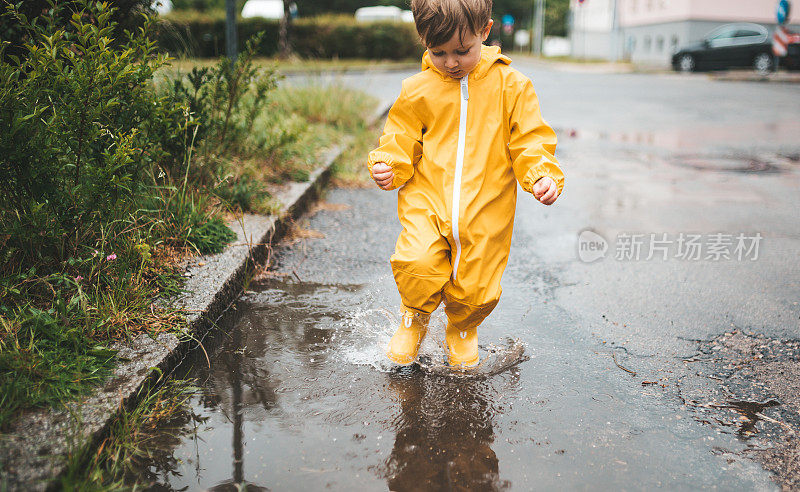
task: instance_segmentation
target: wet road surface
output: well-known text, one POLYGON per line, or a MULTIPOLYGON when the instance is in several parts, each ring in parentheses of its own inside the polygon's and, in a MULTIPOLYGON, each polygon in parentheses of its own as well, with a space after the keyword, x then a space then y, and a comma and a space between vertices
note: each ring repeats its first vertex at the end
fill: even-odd
MULTIPOLYGON (((386 363, 381 351, 399 321, 398 298, 387 261, 399 231, 395 194, 374 189, 332 190, 319 210, 298 224, 308 232, 276 249, 270 273, 252 284, 206 346, 212 366, 201 353, 183 367, 183 374, 198 379, 202 391, 191 401, 189 433, 172 441, 171 454, 150 468, 163 488, 178 490, 235 490, 231 484, 244 482, 273 490, 357 489, 361 490, 626 489, 773 489, 798 479, 789 473, 798 428, 796 393, 789 390, 797 372, 800 317, 800 175, 796 158, 800 145, 787 135, 764 139, 759 130, 797 119, 800 90, 792 86, 730 83, 669 76, 543 73, 534 78, 546 118, 562 129, 558 153, 567 177, 565 191, 553 207, 544 207, 528 196, 519 196, 512 249, 499 305, 479 331, 482 356, 491 363, 484 372, 468 377, 439 370, 444 321, 440 309, 422 351, 427 366, 399 370, 386 363), (716 128, 707 139, 690 132, 691 142, 675 146, 660 140, 616 137, 644 127, 650 135, 677 133, 683 117, 686 128, 716 128), (679 235, 701 235, 703 249, 699 259, 678 257, 679 235), (579 249, 581 236, 607 243, 605 256, 588 263, 579 249), (737 260, 734 245, 736 236, 761 237, 757 249, 737 260), (642 255, 625 257, 625 237, 643 233, 642 255), (713 235, 732 236, 727 257, 714 258, 713 235), (585 86, 584 111, 560 91, 585 86), (515 340, 524 345, 524 355, 507 364, 515 340), (776 466, 760 454, 778 448, 776 466), (603 134, 604 107, 614 124, 603 134), (666 242, 647 259, 656 238, 666 242)), ((388 92, 404 75, 387 73, 372 90, 388 92)))
MULTIPOLYGON (((530 359, 492 377, 478 377, 433 373, 416 368, 398 370, 385 362, 381 351, 399 320, 396 307, 399 299, 385 261, 400 226, 394 217, 370 218, 376 210, 391 210, 395 195, 370 190, 339 190, 329 193, 328 202, 349 205, 347 210, 321 211, 307 225, 325 236, 278 251, 274 273, 251 287, 227 322, 209 372, 201 355, 189 375, 202 381, 203 392, 193 403, 194 413, 208 420, 199 425, 195 436, 184 439, 172 454, 182 463, 168 479, 173 488, 203 489, 236 479, 272 489, 464 490, 621 487, 625 488, 768 487, 768 478, 749 460, 737 459, 727 464, 710 451, 719 446, 737 450, 745 446, 733 435, 721 435, 713 428, 696 424, 686 410, 664 404, 663 388, 643 388, 638 380, 615 366, 611 355, 615 350, 586 331, 579 320, 553 302, 559 281, 542 262, 532 257, 509 266, 502 303, 480 331, 484 358, 491 344, 503 348, 508 337, 523 341, 530 359)), ((436 359, 441 351, 434 341, 443 338, 443 319, 439 313, 422 355, 436 359)), ((519 249, 532 240, 520 231, 515 239, 519 249)), ((622 350, 619 360, 629 360, 622 350)))

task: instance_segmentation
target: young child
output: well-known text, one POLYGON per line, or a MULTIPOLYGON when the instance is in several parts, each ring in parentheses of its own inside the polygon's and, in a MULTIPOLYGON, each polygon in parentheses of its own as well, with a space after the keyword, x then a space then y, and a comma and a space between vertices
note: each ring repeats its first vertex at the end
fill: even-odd
POLYGON ((496 48, 482 45, 490 33, 492 0, 412 0, 411 4, 417 30, 427 50, 423 56, 421 72, 403 81, 401 93, 391 109, 378 147, 368 155, 368 167, 373 180, 384 190, 398 189, 398 215, 403 228, 390 261, 403 306, 402 323, 387 346, 387 356, 401 366, 415 362, 431 313, 444 301, 447 321, 445 338, 450 365, 461 368, 473 367, 479 363, 477 328, 494 308, 501 294, 500 280, 508 259, 516 202, 516 182, 543 204, 552 205, 563 189, 564 177, 555 157, 556 134, 542 119, 537 98, 530 80, 509 66, 510 60, 496 48))

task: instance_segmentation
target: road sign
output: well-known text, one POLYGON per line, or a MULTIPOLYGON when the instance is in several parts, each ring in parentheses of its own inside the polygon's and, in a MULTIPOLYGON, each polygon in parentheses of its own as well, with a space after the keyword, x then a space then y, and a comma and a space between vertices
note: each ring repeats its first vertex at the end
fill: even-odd
POLYGON ((509 14, 505 14, 502 18, 502 26, 504 34, 512 34, 514 30, 514 24, 515 20, 513 16, 509 14))
POLYGON ((773 36, 773 40, 772 49, 774 55, 779 57, 783 57, 787 54, 788 34, 784 26, 778 26, 773 36))
POLYGON ((585 0, 578 0, 578 3, 581 5, 585 3, 585 0))
POLYGON ((777 23, 780 25, 784 24, 788 21, 790 10, 790 5, 788 0, 780 0, 777 7, 776 11, 777 23))
POLYGON ((517 31, 514 35, 514 43, 516 47, 520 48, 524 48, 528 46, 530 42, 530 33, 526 30, 522 29, 517 31))

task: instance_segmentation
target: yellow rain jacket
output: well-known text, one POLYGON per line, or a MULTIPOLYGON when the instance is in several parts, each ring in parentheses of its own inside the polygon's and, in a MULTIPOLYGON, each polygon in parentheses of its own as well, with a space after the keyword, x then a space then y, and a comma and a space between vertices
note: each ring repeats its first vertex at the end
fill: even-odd
POLYGON ((404 307, 420 313, 431 313, 443 299, 448 320, 462 329, 477 326, 493 309, 501 294, 500 280, 507 262, 516 205, 517 181, 529 194, 538 178, 549 176, 557 183, 559 195, 563 188, 564 176, 554 156, 556 141, 555 133, 542 119, 537 97, 529 79, 509 66, 510 60, 496 47, 482 46, 481 60, 474 70, 458 81, 435 69, 427 50, 423 57, 421 72, 405 80, 399 97, 391 108, 379 146, 368 155, 368 168, 379 162, 387 163, 395 173, 391 189, 399 188, 398 215, 403 228, 390 261, 404 307))

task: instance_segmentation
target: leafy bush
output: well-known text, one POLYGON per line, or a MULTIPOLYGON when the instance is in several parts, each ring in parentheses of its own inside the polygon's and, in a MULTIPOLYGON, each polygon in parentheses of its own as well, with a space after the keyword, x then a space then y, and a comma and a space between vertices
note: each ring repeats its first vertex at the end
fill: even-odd
POLYGON ((287 150, 307 128, 306 122, 293 115, 274 107, 273 93, 277 87, 279 78, 274 67, 261 67, 254 64, 253 59, 263 39, 263 33, 258 33, 245 43, 244 51, 234 61, 223 57, 216 65, 209 67, 195 67, 184 76, 180 73, 172 78, 171 97, 187 106, 191 114, 204 123, 195 129, 195 151, 192 161, 191 180, 195 186, 204 186, 213 190, 216 196, 227 201, 229 205, 246 211, 268 193, 263 185, 264 176, 278 169, 277 161, 288 160, 287 150), (242 161, 256 161, 267 168, 248 176, 241 165, 242 161))
MULTIPOLYGON (((158 243, 193 244, 196 249, 217 250, 231 238, 232 231, 221 231, 219 219, 210 219, 207 212, 183 193, 182 206, 191 213, 169 214, 162 202, 178 194, 178 187, 159 184, 156 169, 174 167, 173 162, 188 162, 189 133, 197 124, 183 103, 171 95, 158 96, 153 85, 153 74, 166 61, 147 37, 153 22, 147 19, 141 28, 116 40, 112 9, 105 3, 84 0, 64 3, 74 10, 64 26, 65 7, 57 5, 43 15, 31 20, 15 6, 8 4, 5 11, 26 34, 21 53, 0 57, 0 178, 4 187, 0 202, 0 429, 19 407, 51 404, 80 393, 101 379, 113 364, 113 354, 103 347, 106 341, 142 330, 154 332, 180 325, 176 317, 149 309, 160 292, 175 292, 175 272, 153 261, 158 243), (140 205, 153 197, 161 198, 162 206, 152 209, 140 205), (189 231, 182 237, 172 238, 175 231, 189 231), (175 216, 184 222, 175 226, 175 216)), ((3 40, 0 53, 9 46, 3 40)))
POLYGON ((13 56, 10 62, 0 64, 0 175, 5 187, 0 204, 4 226, 19 233, 10 238, 6 254, 14 255, 18 263, 26 264, 33 260, 63 262, 105 218, 129 204, 132 198, 141 192, 150 166, 167 153, 180 152, 175 143, 185 130, 184 108, 154 94, 150 83, 154 72, 164 61, 164 55, 156 55, 154 43, 146 38, 149 22, 137 34, 129 36, 125 49, 110 49, 114 26, 110 21, 112 10, 105 4, 98 4, 96 15, 87 20, 85 12, 74 12, 70 21, 74 32, 68 32, 57 24, 58 9, 40 19, 43 25, 33 26, 15 9, 8 10, 36 35, 26 46, 27 53, 21 58, 13 56), (38 234, 24 234, 25 229, 38 234))
MULTIPOLYGON (((68 32, 73 32, 73 27, 70 23, 72 14, 83 10, 85 4, 80 0, 2 0, 2 4, 14 4, 14 9, 27 19, 32 19, 53 12, 49 15, 55 15, 57 23, 68 32)), ((144 21, 143 14, 151 13, 151 0, 114 0, 114 10, 111 15, 111 20, 115 26, 115 33, 114 38, 123 39, 124 30, 133 30, 140 27, 144 21)), ((8 42, 7 55, 22 56, 26 51, 24 44, 30 41, 35 34, 17 16, 0 16, 0 39, 8 42)))
MULTIPOLYGON (((301 57, 322 58, 416 59, 424 51, 413 24, 386 22, 358 23, 352 16, 322 16, 313 18, 302 18, 292 22, 291 39, 294 52, 301 57)), ((224 11, 203 13, 178 13, 165 16, 158 23, 158 45, 171 54, 200 57, 219 57, 225 52, 225 22, 224 11)), ((262 56, 275 56, 278 52, 278 21, 259 18, 238 20, 239 38, 243 40, 258 32, 266 33, 257 53, 262 56)))
POLYGON ((218 64, 210 68, 193 68, 186 78, 178 77, 173 81, 173 96, 187 105, 194 117, 203 123, 199 130, 198 141, 202 143, 201 154, 215 153, 220 154, 230 151, 242 152, 246 150, 241 145, 252 131, 253 121, 264 108, 267 95, 277 87, 278 78, 274 67, 266 69, 254 66, 252 59, 263 37, 263 33, 258 33, 247 41, 243 52, 235 61, 223 57, 218 64))

